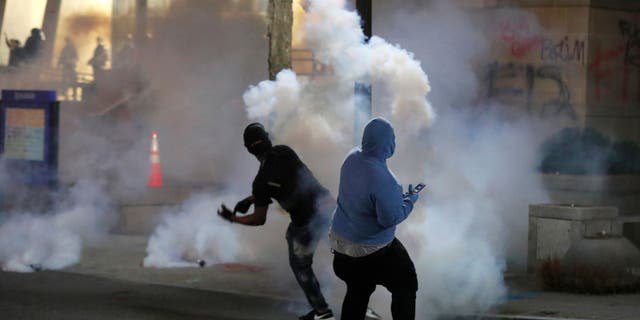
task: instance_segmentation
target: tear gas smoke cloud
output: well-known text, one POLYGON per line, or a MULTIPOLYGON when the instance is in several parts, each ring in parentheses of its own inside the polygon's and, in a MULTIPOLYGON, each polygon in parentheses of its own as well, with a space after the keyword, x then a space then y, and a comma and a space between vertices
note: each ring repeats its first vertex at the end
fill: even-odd
MULTIPOLYGON (((420 281, 418 303, 424 316, 463 310, 481 310, 498 301, 505 291, 501 275, 508 257, 521 255, 527 203, 545 200, 545 193, 531 173, 537 156, 533 148, 525 149, 521 146, 535 146, 536 127, 526 121, 510 124, 495 121, 491 112, 484 113, 482 121, 470 121, 464 110, 476 96, 480 85, 471 61, 484 57, 489 44, 476 20, 442 2, 431 2, 426 10, 415 10, 407 1, 380 1, 375 3, 374 39, 364 46, 356 14, 343 8, 337 0, 311 1, 306 37, 317 58, 332 67, 333 74, 308 81, 284 70, 275 81, 262 82, 246 91, 244 97, 250 119, 266 122, 276 142, 290 144, 324 184, 337 191, 339 167, 351 143, 354 108, 353 81, 371 82, 382 87, 374 87, 374 113, 388 116, 397 129, 398 149, 389 164, 404 185, 424 180, 428 185, 414 213, 398 230, 415 261, 420 281), (439 119, 429 130, 423 127, 434 118, 426 93, 439 109, 439 119), (382 37, 401 44, 407 51, 389 44, 382 37), (420 67, 429 71, 429 80, 420 67)), ((118 125, 107 124, 96 132, 83 128, 61 142, 63 151, 78 170, 72 177, 96 177, 109 181, 109 192, 119 192, 144 187, 150 128, 159 131, 163 172, 167 180, 188 181, 217 180, 230 189, 228 196, 197 196, 165 217, 149 242, 145 264, 164 267, 201 254, 215 261, 245 259, 284 267, 283 277, 294 279, 285 263, 286 249, 283 238, 288 218, 270 209, 267 226, 244 232, 244 227, 221 224, 214 211, 223 199, 231 204, 250 193, 250 181, 259 164, 242 147, 242 130, 247 122, 238 98, 250 83, 266 78, 265 58, 256 57, 256 52, 267 52, 262 35, 266 29, 261 19, 236 20, 212 19, 208 11, 177 4, 172 10, 172 16, 158 26, 156 39, 141 49, 143 75, 149 80, 150 97, 129 105, 137 120, 118 125), (235 239, 242 248, 227 240, 222 251, 218 234, 235 239), (226 30, 213 34, 202 30, 226 30)), ((88 236, 79 230, 96 230, 88 234, 104 234, 103 229, 91 227, 95 218, 73 226, 59 221, 90 209, 91 205, 75 205, 50 216, 12 215, 0 224, 2 243, 16 243, 14 239, 36 239, 19 242, 23 247, 3 246, 0 256, 3 261, 18 251, 53 258, 47 243, 72 244, 88 236), (28 232, 46 224, 59 226, 60 233, 49 232, 57 241, 41 239, 48 233, 28 232), (15 234, 4 230, 26 230, 15 234)), ((388 295, 382 299, 374 298, 381 313, 388 309, 388 295)), ((333 278, 330 265, 316 270, 333 278)), ((23 266, 31 261, 19 257, 13 259, 23 266)), ((65 252, 80 252, 71 245, 65 252)))
POLYGON ((355 81, 364 82, 377 81, 383 83, 389 87, 391 96, 391 113, 393 117, 404 120, 404 125, 415 131, 433 121, 435 114, 430 104, 425 98, 430 89, 428 79, 419 62, 414 58, 412 54, 401 48, 390 44, 382 38, 375 36, 371 38, 368 45, 362 45, 364 35, 359 25, 360 19, 354 11, 343 10, 342 1, 336 0, 327 1, 311 1, 308 16, 308 21, 305 25, 305 33, 307 42, 319 61, 334 68, 336 78, 340 80, 344 86, 351 86, 355 81))
POLYGON ((168 180, 186 181, 193 183, 227 182, 236 185, 245 185, 246 181, 239 179, 239 175, 251 179, 244 174, 251 160, 242 143, 242 130, 247 123, 242 104, 239 98, 248 84, 255 83, 266 76, 268 70, 265 66, 267 47, 263 36, 266 27, 263 18, 258 15, 223 15, 236 7, 233 1, 191 2, 173 2, 170 16, 158 21, 154 39, 145 46, 137 49, 142 51, 142 68, 151 90, 151 97, 139 110, 146 123, 159 133, 163 172, 168 180))
POLYGON ((110 18, 106 12, 95 10, 89 10, 84 12, 77 12, 71 15, 65 20, 67 31, 70 35, 81 37, 89 35, 91 33, 95 33, 110 34, 110 18))
POLYGON ((224 262, 234 261, 239 251, 239 240, 235 231, 231 229, 231 224, 217 217, 214 212, 220 205, 222 199, 203 195, 193 197, 173 212, 165 214, 149 240, 146 256, 143 263, 145 267, 175 267, 192 266, 197 260, 202 259, 208 264, 214 264, 224 262))
POLYGON ((351 148, 350 137, 352 133, 354 97, 353 90, 354 81, 382 83, 391 94, 391 104, 380 109, 382 113, 389 113, 392 120, 402 120, 403 129, 414 132, 429 125, 436 115, 425 97, 429 90, 428 78, 412 54, 377 37, 373 37, 367 46, 362 43, 364 36, 359 26, 359 18, 357 14, 344 8, 343 1, 333 0, 328 1, 311 1, 303 25, 305 40, 319 61, 331 67, 333 73, 323 79, 311 81, 299 78, 290 70, 283 70, 277 76, 275 81, 264 81, 248 89, 243 96, 249 118, 269 124, 271 132, 277 142, 292 144, 311 166, 321 182, 336 190, 338 169, 345 152, 351 148))
POLYGON ((0 260, 3 271, 29 272, 39 269, 60 269, 78 262, 81 254, 83 242, 99 241, 114 224, 114 216, 109 209, 108 200, 94 183, 86 180, 81 180, 69 190, 68 194, 53 214, 12 212, 0 223, 0 260))
MULTIPOLYGON (((488 56, 489 41, 482 29, 488 22, 469 15, 445 1, 407 3, 396 1, 375 3, 374 32, 407 46, 413 54, 374 36, 368 45, 361 45, 363 37, 355 13, 346 10, 336 1, 311 1, 305 29, 306 40, 318 60, 332 67, 333 73, 327 78, 307 82, 295 77, 291 71, 282 71, 275 81, 265 81, 247 91, 244 96, 250 118, 274 124, 271 130, 278 140, 291 145, 303 155, 325 153, 319 157, 305 158, 310 167, 333 167, 327 171, 334 180, 348 146, 353 111, 353 82, 358 81, 382 83, 382 88, 374 88, 374 114, 389 116, 397 131, 398 149, 389 164, 403 183, 416 183, 416 176, 427 182, 428 188, 409 220, 398 231, 415 258, 420 284, 418 295, 419 314, 431 319, 441 314, 484 311, 504 297, 506 290, 502 276, 507 262, 522 265, 526 242, 527 204, 548 199, 534 171, 539 156, 536 152, 540 123, 532 118, 505 124, 498 113, 487 111, 482 118, 470 121, 476 115, 472 106, 480 88, 479 76, 473 63, 488 56), (439 122, 425 130, 423 125, 433 120, 433 111, 424 97, 431 87, 417 60, 422 62, 429 72, 440 113, 439 122), (323 146, 309 145, 308 135, 317 133, 318 118, 328 119, 323 146)), ((388 317, 388 295, 382 299, 374 297, 372 301, 381 303, 375 307, 388 317)))
POLYGON ((194 195, 180 206, 168 210, 164 213, 149 240, 146 250, 147 254, 143 261, 143 266, 161 268, 194 267, 197 260, 204 260, 207 266, 226 263, 253 263, 269 267, 269 276, 274 276, 278 279, 289 279, 289 282, 279 280, 272 287, 290 287, 295 281, 290 273, 288 264, 281 263, 287 259, 287 252, 284 234, 289 217, 278 213, 278 209, 272 208, 266 224, 258 228, 229 223, 216 215, 216 211, 222 203, 233 205, 240 196, 223 191, 214 194, 206 193, 194 195))
MULTIPOLYGON (((256 229, 229 224, 217 217, 215 211, 224 199, 229 206, 250 194, 251 182, 260 164, 244 148, 242 138, 243 129, 248 123, 240 97, 249 84, 256 83, 267 76, 266 59, 267 46, 263 36, 267 27, 260 15, 225 15, 212 19, 211 14, 236 10, 233 1, 217 1, 209 3, 188 3, 172 5, 171 15, 157 27, 157 35, 149 46, 142 49, 144 53, 143 67, 149 79, 153 97, 150 106, 144 106, 143 113, 159 134, 163 171, 166 180, 193 183, 213 181, 225 187, 225 192, 213 191, 213 196, 198 196, 188 201, 189 205, 170 211, 149 240, 146 264, 155 267, 180 266, 179 260, 188 258, 201 250, 210 250, 211 263, 220 262, 256 261, 284 268, 283 273, 294 282, 287 265, 281 263, 287 256, 284 235, 287 217, 278 214, 276 208, 272 208, 266 225, 256 229), (200 224, 229 235, 235 240, 206 241, 196 251, 196 239, 190 235, 200 228, 200 224)), ((199 231, 206 238, 211 236, 205 231, 199 231)))
MULTIPOLYGON (((132 199, 144 192, 148 170, 149 138, 152 129, 159 132, 162 163, 165 182, 193 184, 220 182, 247 195, 252 173, 248 168, 257 168, 257 163, 242 147, 242 129, 247 124, 243 108, 238 98, 247 86, 268 74, 262 59, 256 57, 257 52, 267 52, 263 36, 265 25, 260 15, 242 15, 212 19, 211 12, 218 13, 223 6, 221 0, 211 4, 200 3, 197 8, 189 4, 172 4, 172 16, 160 21, 156 26, 156 37, 145 46, 138 47, 141 66, 141 73, 149 89, 146 95, 132 100, 112 113, 102 117, 89 117, 71 107, 61 108, 60 163, 62 186, 79 180, 92 181, 99 191, 94 194, 96 200, 104 196, 111 200, 132 199), (218 33, 204 35, 203 30, 226 30, 218 33), (125 113, 132 117, 120 117, 125 113)), ((76 210, 56 209, 54 214, 43 216, 39 212, 1 221, 3 232, 20 228, 21 232, 5 234, 12 239, 18 237, 35 239, 24 242, 22 248, 32 247, 43 256, 60 256, 63 245, 47 250, 45 244, 60 241, 77 244, 73 257, 77 261, 82 242, 87 239, 81 230, 92 230, 90 234, 103 235, 113 226, 111 211, 103 228, 93 228, 90 218, 99 221, 103 211, 85 205, 76 210), (84 211, 87 220, 81 218, 73 228, 66 223, 56 232, 52 232, 48 241, 40 240, 44 235, 37 236, 39 226, 70 219, 72 213, 84 211)), ((21 76, 26 89, 37 89, 37 74, 21 76)), ((97 113, 103 110, 108 102, 98 99, 89 106, 97 113)), ((2 259, 23 259, 13 258, 16 250, 4 245, 2 259)), ((248 257, 263 254, 257 249, 240 252, 248 257)), ((216 203, 208 212, 215 221, 216 203)), ((277 233, 278 248, 282 246, 282 234, 277 233)), ((15 73, 5 79, 15 85, 15 73)), ((48 269, 64 265, 46 262, 48 269)), ((150 248, 163 246, 154 240, 150 248)), ((100 17, 90 25, 99 26, 100 17)), ((285 223, 275 218, 279 228, 285 223)), ((205 203, 210 204, 205 198, 197 198, 205 203)), ((63 202, 64 196, 55 200, 63 202)))

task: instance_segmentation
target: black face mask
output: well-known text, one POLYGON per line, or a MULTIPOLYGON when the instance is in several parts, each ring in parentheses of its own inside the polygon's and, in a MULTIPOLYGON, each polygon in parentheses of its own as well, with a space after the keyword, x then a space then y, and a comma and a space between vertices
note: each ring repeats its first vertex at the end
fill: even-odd
POLYGON ((258 140, 251 145, 246 147, 249 153, 253 154, 254 155, 259 158, 267 152, 271 147, 271 142, 269 141, 258 140))
POLYGON ((244 144, 248 151, 252 154, 259 158, 265 154, 271 147, 271 142, 268 134, 264 128, 260 123, 253 123, 246 127, 243 136, 244 140, 244 144))

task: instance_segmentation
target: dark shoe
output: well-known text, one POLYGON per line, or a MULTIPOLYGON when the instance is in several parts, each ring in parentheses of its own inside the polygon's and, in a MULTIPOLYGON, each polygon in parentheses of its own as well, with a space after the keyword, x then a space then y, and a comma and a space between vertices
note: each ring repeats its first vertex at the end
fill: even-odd
POLYGON ((298 318, 301 320, 335 320, 335 319, 331 310, 328 310, 322 313, 317 313, 314 309, 304 316, 298 318))

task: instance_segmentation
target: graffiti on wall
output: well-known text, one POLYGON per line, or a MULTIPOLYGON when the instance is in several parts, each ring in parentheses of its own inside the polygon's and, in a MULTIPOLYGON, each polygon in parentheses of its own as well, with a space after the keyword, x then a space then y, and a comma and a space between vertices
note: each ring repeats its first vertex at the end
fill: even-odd
POLYGON ((538 66, 513 62, 505 63, 494 62, 488 65, 488 76, 486 80, 488 85, 487 98, 494 100, 498 100, 502 98, 514 98, 520 100, 519 104, 528 114, 543 117, 566 116, 572 119, 576 119, 576 113, 572 104, 570 91, 563 77, 562 70, 559 66, 550 64, 538 66), (548 92, 542 92, 541 87, 554 88, 553 93, 548 92), (542 96, 547 97, 541 101, 533 97, 542 96))
POLYGON ((535 24, 526 17, 510 17, 499 22, 498 27, 500 39, 509 45, 511 56, 518 58, 522 58, 528 55, 531 51, 540 46, 543 40, 535 24))
POLYGON ((508 45, 511 57, 518 59, 524 58, 530 54, 537 53, 541 61, 548 63, 573 63, 585 64, 585 40, 583 39, 570 37, 569 35, 559 37, 561 38, 545 36, 544 31, 538 26, 536 22, 527 16, 524 17, 516 16, 498 22, 499 38, 508 45))
POLYGON ((627 65, 632 65, 636 67, 640 67, 640 27, 636 24, 626 20, 620 20, 619 23, 620 34, 625 38, 625 50, 624 63, 627 65))
POLYGON ((542 41, 540 51, 540 59, 545 62, 554 63, 567 63, 576 62, 581 64, 585 64, 585 41, 580 39, 574 39, 572 42, 567 35, 560 40, 556 41, 546 38, 542 41))
POLYGON ((622 19, 618 22, 619 35, 623 38, 621 42, 609 47, 596 44, 595 49, 594 56, 588 66, 589 73, 593 80, 594 86, 594 97, 596 101, 601 101, 604 96, 611 97, 623 102, 628 102, 633 98, 640 102, 640 26, 636 23, 622 19), (636 84, 635 90, 636 94, 635 97, 631 97, 632 86, 632 82, 635 78, 636 84))

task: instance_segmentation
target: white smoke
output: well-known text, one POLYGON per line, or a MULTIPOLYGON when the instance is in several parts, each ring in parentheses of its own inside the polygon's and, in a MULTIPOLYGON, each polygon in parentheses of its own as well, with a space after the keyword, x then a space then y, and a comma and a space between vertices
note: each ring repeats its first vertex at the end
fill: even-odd
POLYGON ((263 81, 247 90, 243 96, 249 119, 266 123, 276 142, 293 145, 322 183, 336 190, 338 169, 346 151, 352 147, 355 97, 353 84, 357 81, 366 84, 379 84, 391 93, 391 104, 379 110, 380 114, 387 115, 394 121, 403 122, 402 131, 415 133, 431 124, 436 115, 425 96, 430 90, 428 79, 420 64, 409 52, 378 37, 373 37, 368 44, 363 44, 364 35, 359 25, 359 18, 356 13, 345 9, 341 0, 311 1, 303 24, 305 40, 318 61, 329 67, 329 73, 312 79, 298 77, 292 70, 282 70, 273 81, 263 81))
POLYGON ((146 267, 178 267, 193 266, 199 260, 203 260, 208 264, 212 264, 235 261, 239 251, 239 241, 236 231, 232 229, 231 224, 217 216, 216 211, 219 207, 222 199, 204 195, 198 195, 193 197, 172 212, 165 213, 149 240, 147 248, 147 255, 142 263, 146 267))
MULTIPOLYGON (((535 172, 538 155, 535 147, 539 142, 537 121, 530 119, 509 123, 500 120, 500 114, 485 112, 480 118, 472 105, 479 92, 479 75, 473 64, 486 58, 489 45, 480 21, 444 1, 407 3, 396 1, 374 3, 375 28, 410 48, 414 53, 390 44, 380 36, 375 36, 365 45, 357 14, 344 8, 340 0, 310 1, 304 29, 307 43, 318 60, 329 67, 330 74, 303 80, 289 70, 282 71, 274 81, 265 81, 245 92, 244 99, 250 119, 267 122, 277 141, 291 145, 303 158, 323 182, 336 187, 339 168, 346 151, 350 149, 354 109, 353 82, 374 83, 374 114, 388 117, 395 126, 398 148, 389 165, 404 184, 424 181, 428 186, 413 214, 399 229, 398 234, 414 258, 419 277, 418 314, 430 319, 446 314, 470 313, 486 311, 505 297, 507 290, 502 276, 508 265, 522 268, 526 246, 527 204, 546 200, 547 196, 535 172), (433 82, 439 110, 439 121, 429 128, 436 116, 425 96, 431 90, 429 80, 433 82), (430 79, 422 69, 420 61, 430 73, 430 79)), ((388 317, 389 296, 374 295, 375 309, 388 317)))
POLYGON ((392 96, 390 109, 392 117, 404 120, 414 131, 429 125, 435 117, 435 113, 425 97, 430 90, 428 78, 413 55, 398 46, 393 46, 380 37, 372 37, 368 44, 363 44, 364 36, 359 26, 359 17, 355 12, 346 10, 340 0, 328 1, 311 1, 304 26, 305 39, 318 61, 331 67, 332 73, 327 79, 314 82, 300 81, 291 70, 283 70, 277 76, 275 81, 263 81, 257 86, 251 88, 243 95, 250 119, 265 120, 269 114, 276 114, 281 118, 296 112, 300 112, 322 106, 324 110, 323 116, 327 118, 332 110, 342 115, 353 108, 353 97, 347 94, 353 91, 353 86, 356 81, 369 84, 373 81, 387 86, 392 96), (317 101, 319 92, 330 93, 334 97, 332 105, 326 106, 327 98, 317 101), (332 92, 327 89, 337 90, 332 92))
POLYGON ((28 272, 41 269, 60 269, 78 262, 81 255, 83 243, 100 240, 114 224, 114 217, 109 207, 107 197, 101 196, 102 192, 95 184, 85 180, 81 180, 69 190, 69 194, 54 214, 10 212, 0 225, 0 262, 4 271, 28 272))
MULTIPOLYGON (((492 120, 482 123, 468 123, 444 113, 429 133, 428 144, 433 147, 426 152, 413 151, 415 156, 427 159, 423 165, 414 167, 427 184, 427 189, 422 195, 412 215, 400 229, 400 239, 407 239, 407 245, 419 272, 418 313, 430 320, 444 314, 475 313, 485 311, 506 297, 507 288, 502 277, 508 266, 522 270, 526 252, 527 204, 546 200, 546 195, 534 170, 537 159, 535 148, 522 149, 521 146, 535 143, 534 126, 521 123, 504 124, 492 120)), ((408 176, 405 168, 400 167, 401 176, 408 176)))

